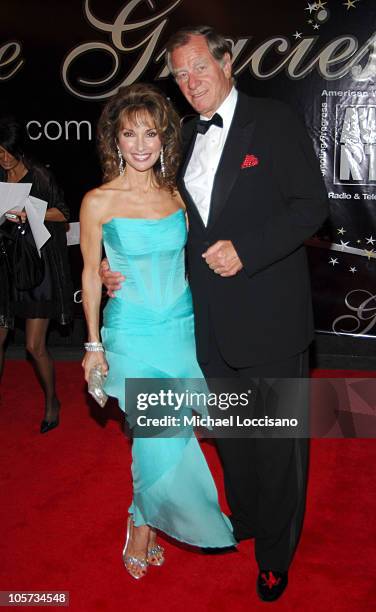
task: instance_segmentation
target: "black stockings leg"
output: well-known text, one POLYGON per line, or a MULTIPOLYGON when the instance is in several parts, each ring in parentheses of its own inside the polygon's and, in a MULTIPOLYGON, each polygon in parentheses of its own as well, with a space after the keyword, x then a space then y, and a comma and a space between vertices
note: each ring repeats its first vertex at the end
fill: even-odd
POLYGON ((49 421, 53 421, 57 418, 60 406, 60 403, 56 395, 55 384, 55 374, 53 361, 48 351, 46 344, 46 336, 49 323, 49 319, 26 319, 26 348, 28 352, 32 357, 34 366, 45 395, 45 413, 44 420, 49 421))
POLYGON ((0 327, 0 382, 1 380, 4 363, 5 342, 8 334, 8 328, 2 327, 0 327))

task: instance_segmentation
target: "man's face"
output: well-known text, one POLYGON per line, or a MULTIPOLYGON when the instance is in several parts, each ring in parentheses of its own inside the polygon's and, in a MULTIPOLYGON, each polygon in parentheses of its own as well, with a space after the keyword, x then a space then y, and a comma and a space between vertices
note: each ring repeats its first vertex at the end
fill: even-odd
POLYGON ((231 68, 230 56, 226 53, 221 63, 214 59, 209 50, 205 37, 201 35, 192 35, 187 44, 172 51, 171 58, 172 71, 182 93, 194 109, 202 115, 210 118, 217 110, 229 93, 232 87, 231 68))

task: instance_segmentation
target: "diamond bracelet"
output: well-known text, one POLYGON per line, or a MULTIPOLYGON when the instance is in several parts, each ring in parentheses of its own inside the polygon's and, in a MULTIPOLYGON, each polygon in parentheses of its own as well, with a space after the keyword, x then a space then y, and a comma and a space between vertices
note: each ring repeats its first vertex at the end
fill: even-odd
POLYGON ((104 352, 104 348, 102 343, 100 342, 86 342, 85 344, 84 342, 84 347, 87 352, 104 352))

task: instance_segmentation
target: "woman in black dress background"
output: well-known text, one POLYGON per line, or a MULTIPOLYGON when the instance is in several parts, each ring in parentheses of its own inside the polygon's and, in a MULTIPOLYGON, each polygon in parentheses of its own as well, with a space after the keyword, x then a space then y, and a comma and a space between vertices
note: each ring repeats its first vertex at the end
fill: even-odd
MULTIPOLYGON (((46 345, 46 336, 50 320, 54 319, 61 324, 68 324, 72 318, 72 305, 73 291, 69 271, 65 223, 69 220, 69 211, 64 201, 63 193, 56 183, 51 173, 44 167, 32 161, 25 153, 26 134, 22 125, 12 117, 0 118, 0 180, 4 182, 22 183, 32 183, 30 195, 47 201, 47 209, 45 217, 45 225, 51 235, 41 250, 44 266, 44 277, 39 286, 27 291, 19 291, 14 287, 11 270, 5 265, 4 258, 0 269, 1 296, 0 301, 0 377, 2 372, 4 359, 4 345, 9 329, 13 329, 15 316, 25 319, 26 349, 31 356, 45 395, 45 413, 41 425, 41 433, 45 433, 58 425, 60 404, 56 394, 54 364, 46 345)), ((6 251, 10 252, 12 248, 12 238, 17 230, 16 224, 26 221, 26 213, 22 211, 14 222, 6 221, 0 227, 1 238, 6 251)))

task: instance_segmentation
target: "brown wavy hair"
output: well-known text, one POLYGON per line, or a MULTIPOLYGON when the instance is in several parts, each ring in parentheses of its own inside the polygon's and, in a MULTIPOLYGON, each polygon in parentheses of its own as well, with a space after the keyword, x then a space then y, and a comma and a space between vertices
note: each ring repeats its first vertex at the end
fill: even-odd
POLYGON ((166 188, 173 192, 176 187, 176 177, 180 159, 180 146, 181 142, 179 118, 171 103, 161 91, 154 86, 149 84, 141 83, 123 87, 110 99, 104 108, 99 120, 97 133, 99 154, 102 166, 104 182, 108 182, 119 175, 119 160, 116 147, 118 134, 125 118, 133 122, 137 123, 147 115, 152 119, 164 149, 165 176, 162 175, 160 161, 158 160, 153 168, 156 181, 159 187, 166 188))

